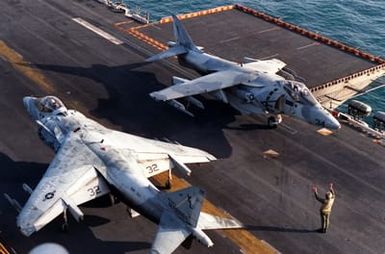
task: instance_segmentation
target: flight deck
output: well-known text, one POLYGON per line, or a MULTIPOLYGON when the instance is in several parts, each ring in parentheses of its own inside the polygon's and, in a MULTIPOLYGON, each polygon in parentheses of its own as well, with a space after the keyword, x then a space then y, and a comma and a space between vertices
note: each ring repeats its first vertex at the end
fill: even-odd
MULTIPOLYGON (((30 119, 22 103, 23 96, 52 94, 60 97, 68 107, 78 110, 108 127, 145 137, 176 141, 182 144, 206 150, 216 156, 219 160, 209 164, 191 165, 192 175, 184 180, 176 176, 174 180, 174 188, 181 188, 190 184, 206 189, 205 211, 236 218, 247 226, 242 230, 225 230, 207 232, 214 243, 213 248, 207 248, 194 241, 190 250, 180 246, 174 253, 385 253, 385 193, 384 189, 385 175, 384 147, 374 143, 372 139, 344 125, 335 133, 323 132, 303 122, 288 118, 276 129, 266 129, 263 118, 242 116, 228 105, 208 99, 202 99, 207 109, 194 112, 196 117, 192 118, 163 103, 153 101, 148 94, 170 85, 172 75, 191 79, 198 76, 195 72, 179 66, 174 59, 157 63, 146 63, 145 59, 163 49, 166 42, 173 39, 171 24, 167 18, 144 26, 108 10, 104 5, 92 0, 68 1, 52 0, 32 1, 0 1, 0 88, 0 239, 9 252, 26 253, 37 244, 52 241, 62 244, 72 253, 147 253, 156 234, 157 226, 143 217, 130 218, 123 203, 111 206, 106 198, 80 206, 86 219, 80 224, 71 219, 68 233, 61 232, 60 227, 62 222, 60 217, 27 239, 16 228, 16 212, 2 196, 7 193, 24 204, 28 196, 22 189, 23 182, 35 187, 55 154, 38 138, 36 124, 30 119), (310 189, 315 183, 323 194, 330 182, 334 182, 337 195, 329 232, 323 235, 315 231, 320 227, 319 205, 310 189)), ((267 21, 269 16, 241 6, 230 6, 187 16, 182 20, 194 41, 208 52, 238 62, 245 56, 259 59, 278 58, 288 63, 288 67, 307 80, 306 84, 321 97, 330 94, 327 89, 342 84, 349 86, 351 80, 363 78, 372 79, 383 71, 383 59, 363 52, 354 52, 348 47, 336 42, 325 43, 323 37, 311 38, 298 28, 288 29, 279 19, 273 22, 267 21)), ((165 183, 162 175, 153 180, 159 187, 165 183)))

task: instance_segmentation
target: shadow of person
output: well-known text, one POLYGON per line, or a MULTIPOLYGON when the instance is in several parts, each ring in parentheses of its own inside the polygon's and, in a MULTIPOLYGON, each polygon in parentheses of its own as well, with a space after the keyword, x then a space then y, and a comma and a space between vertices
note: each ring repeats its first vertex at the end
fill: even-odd
POLYGON ((245 226, 246 229, 252 231, 265 231, 278 232, 297 233, 317 233, 318 231, 318 229, 310 230, 312 229, 297 229, 284 227, 266 226, 260 226, 249 225, 245 226))
MULTIPOLYGON (((111 66, 97 64, 89 67, 65 66, 57 65, 35 64, 36 67, 42 70, 72 75, 87 79, 88 84, 82 84, 88 89, 92 88, 98 102, 96 108, 89 107, 91 116, 107 119, 112 123, 122 127, 123 131, 133 134, 151 138, 160 138, 165 137, 176 140, 181 144, 195 147, 206 150, 221 158, 229 157, 232 150, 224 135, 223 130, 227 125, 235 120, 234 115, 239 114, 229 106, 219 102, 210 100, 204 100, 206 109, 202 111, 192 108, 193 113, 197 113, 197 117, 193 118, 178 111, 165 103, 156 102, 148 95, 152 92, 167 87, 159 81, 154 73, 136 70, 147 63, 132 63, 127 65, 111 66), (104 85, 103 91, 97 91, 98 87, 96 83, 104 85), (102 95, 107 91, 108 96, 102 95)), ((90 96, 91 90, 86 96, 90 96)))

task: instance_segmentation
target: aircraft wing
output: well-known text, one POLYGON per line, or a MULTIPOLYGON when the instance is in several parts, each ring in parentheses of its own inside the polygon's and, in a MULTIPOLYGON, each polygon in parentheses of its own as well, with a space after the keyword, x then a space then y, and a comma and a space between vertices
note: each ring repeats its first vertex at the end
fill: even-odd
POLYGON ((43 227, 59 215, 66 209, 78 220, 82 219, 83 214, 77 206, 81 204, 110 192, 103 178, 100 177, 94 168, 92 163, 95 156, 85 145, 81 143, 80 139, 70 136, 64 142, 49 166, 46 172, 34 190, 18 216, 17 223, 23 233, 28 236, 37 231, 43 227))
POLYGON ((139 148, 135 153, 136 157, 138 163, 143 166, 145 176, 150 177, 166 171, 172 168, 179 170, 183 173, 190 175, 191 171, 184 165, 191 163, 203 163, 212 161, 217 159, 215 157, 208 153, 204 151, 197 149, 177 144, 173 144, 159 141, 151 141, 152 148, 147 151, 146 152, 139 148))
POLYGON ((105 139, 104 143, 112 146, 128 156, 134 156, 139 164, 143 168, 145 177, 150 177, 173 168, 181 169, 185 173, 191 171, 183 164, 196 163, 204 163, 216 160, 214 156, 207 152, 196 148, 185 146, 175 143, 167 142, 145 138, 117 131, 113 131, 104 135, 105 139))
POLYGON ((171 86, 165 89, 155 92, 154 92, 149 95, 157 100, 165 101, 190 96, 211 92, 227 88, 238 85, 243 83, 247 83, 253 80, 257 77, 255 73, 249 72, 244 72, 240 70, 230 69, 226 70, 220 71, 207 75, 203 76, 193 80, 189 81, 176 85, 171 86))
POLYGON ((277 59, 273 58, 275 59, 263 60, 254 61, 247 63, 245 63, 244 66, 246 68, 252 69, 253 71, 257 71, 267 73, 275 74, 280 71, 280 70, 286 66, 286 63, 278 59, 277 59))

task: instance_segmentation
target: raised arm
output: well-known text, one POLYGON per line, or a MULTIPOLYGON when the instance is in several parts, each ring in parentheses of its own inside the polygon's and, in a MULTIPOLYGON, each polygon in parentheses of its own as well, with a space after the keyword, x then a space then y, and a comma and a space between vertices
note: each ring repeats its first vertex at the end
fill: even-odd
POLYGON ((336 193, 333 187, 333 183, 330 183, 329 185, 329 189, 333 196, 334 198, 336 195, 336 193))
POLYGON ((318 191, 316 186, 312 186, 314 187, 312 188, 313 190, 313 194, 314 192, 315 197, 319 202, 324 203, 325 200, 319 197, 318 195, 318 191))

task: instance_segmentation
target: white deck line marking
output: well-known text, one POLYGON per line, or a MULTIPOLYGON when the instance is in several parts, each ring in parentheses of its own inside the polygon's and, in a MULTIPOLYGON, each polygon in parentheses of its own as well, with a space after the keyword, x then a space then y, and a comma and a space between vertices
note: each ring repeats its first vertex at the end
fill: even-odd
POLYGON ((237 36, 236 37, 228 38, 230 39, 221 40, 220 43, 230 42, 231 41, 237 40, 241 37, 237 36))
POLYGON ((119 45, 123 44, 123 41, 120 40, 108 33, 95 26, 84 20, 80 18, 72 18, 72 20, 86 28, 90 30, 104 38, 117 45, 119 45))
POLYGON ((268 56, 260 58, 257 59, 262 60, 270 59, 274 57, 276 57, 280 54, 277 53, 269 56, 268 56))
POLYGON ((301 50, 309 47, 320 45, 320 43, 318 42, 313 42, 313 43, 303 46, 297 48, 297 50, 301 50))
POLYGON ((260 34, 272 31, 278 30, 281 28, 277 27, 272 27, 274 28, 271 28, 259 31, 258 33, 260 34))

